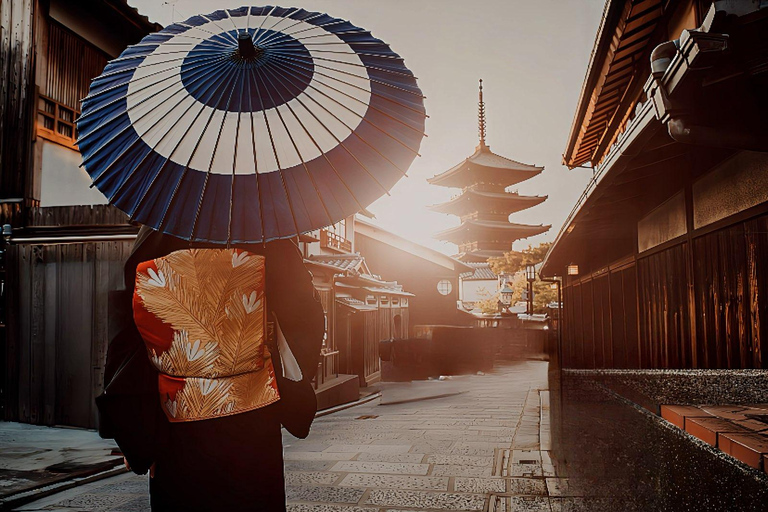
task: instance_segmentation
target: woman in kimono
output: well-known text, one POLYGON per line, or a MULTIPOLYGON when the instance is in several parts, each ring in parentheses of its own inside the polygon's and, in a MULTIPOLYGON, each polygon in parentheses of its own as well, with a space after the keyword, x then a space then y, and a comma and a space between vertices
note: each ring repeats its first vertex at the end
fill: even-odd
POLYGON ((220 245, 191 243, 143 227, 125 267, 126 292, 119 292, 112 298, 110 324, 122 326, 109 345, 105 376, 105 391, 98 399, 101 437, 114 438, 125 456, 127 466, 138 475, 150 471, 150 497, 152 510, 230 510, 285 511, 281 424, 296 437, 306 438, 317 407, 311 382, 315 375, 324 331, 324 312, 297 245, 291 239, 226 248, 220 245))

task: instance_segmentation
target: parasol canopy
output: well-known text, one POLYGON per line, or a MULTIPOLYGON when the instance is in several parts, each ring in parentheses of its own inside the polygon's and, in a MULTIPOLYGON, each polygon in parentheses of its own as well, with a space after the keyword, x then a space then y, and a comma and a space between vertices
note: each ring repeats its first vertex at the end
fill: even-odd
POLYGON ((173 24, 129 47, 93 81, 77 124, 83 164, 98 189, 133 220, 170 235, 189 240, 222 243, 253 243, 289 237, 329 225, 361 210, 386 192, 403 176, 417 154, 424 132, 425 112, 422 93, 402 58, 369 32, 341 19, 303 9, 268 6, 221 10, 173 24))

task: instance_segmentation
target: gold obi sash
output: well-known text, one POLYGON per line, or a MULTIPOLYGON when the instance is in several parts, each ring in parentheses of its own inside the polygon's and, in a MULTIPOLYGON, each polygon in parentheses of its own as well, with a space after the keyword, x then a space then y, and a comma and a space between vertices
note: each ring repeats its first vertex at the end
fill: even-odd
POLYGON ((264 257, 236 249, 190 249, 176 251, 164 257, 144 262, 137 266, 135 291, 133 301, 134 321, 145 342, 149 357, 159 371, 158 386, 162 407, 171 422, 201 420, 241 413, 274 403, 280 399, 270 354, 265 342, 267 336, 264 257))

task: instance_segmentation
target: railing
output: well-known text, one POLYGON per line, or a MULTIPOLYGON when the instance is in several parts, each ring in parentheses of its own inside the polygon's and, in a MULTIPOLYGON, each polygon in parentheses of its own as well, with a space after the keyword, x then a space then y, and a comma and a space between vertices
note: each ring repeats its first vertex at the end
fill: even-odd
POLYGON ((326 229, 322 229, 320 232, 320 242, 321 248, 325 248, 335 250, 342 252, 351 252, 352 248, 351 241, 326 229))

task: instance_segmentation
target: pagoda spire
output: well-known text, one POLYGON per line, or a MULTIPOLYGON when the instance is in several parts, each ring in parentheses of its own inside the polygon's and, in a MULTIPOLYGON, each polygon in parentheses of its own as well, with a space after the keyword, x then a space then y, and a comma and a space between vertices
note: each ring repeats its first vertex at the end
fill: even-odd
POLYGON ((478 114, 478 124, 479 144, 478 149, 483 149, 488 147, 486 144, 486 128, 485 107, 483 99, 483 81, 481 78, 479 81, 479 91, 478 114))

